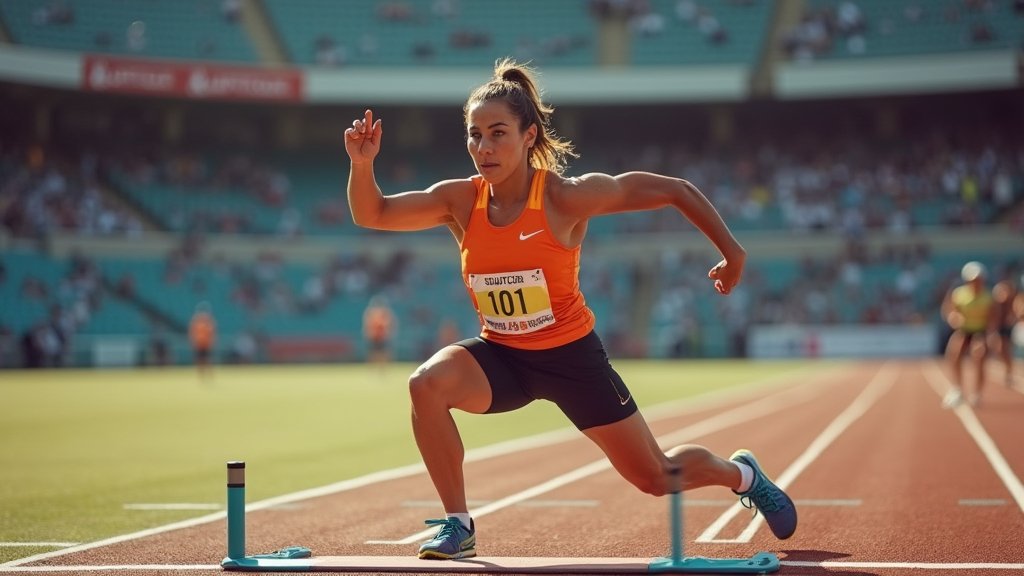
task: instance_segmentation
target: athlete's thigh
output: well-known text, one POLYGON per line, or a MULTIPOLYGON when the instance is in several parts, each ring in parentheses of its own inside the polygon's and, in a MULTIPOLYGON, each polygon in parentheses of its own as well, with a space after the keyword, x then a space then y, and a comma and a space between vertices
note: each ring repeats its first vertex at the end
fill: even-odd
POLYGON ((450 408, 456 408, 473 413, 485 413, 491 405, 492 397, 491 389, 486 375, 472 354, 463 347, 456 345, 450 345, 441 349, 416 369, 411 379, 414 387, 419 380, 425 380, 430 389, 430 393, 442 398, 450 408))
POLYGON ((989 350, 987 339, 985 333, 978 333, 969 337, 970 345, 969 350, 972 358, 979 361, 983 361, 989 350))
POLYGON ((660 475, 669 461, 657 443, 647 423, 638 410, 629 416, 614 423, 584 429, 583 433, 595 443, 606 455, 616 470, 628 480, 635 482, 637 478, 642 478, 660 475))
POLYGON ((951 334, 947 344, 946 355, 954 359, 963 357, 970 343, 970 337, 966 333, 961 330, 956 330, 951 334))

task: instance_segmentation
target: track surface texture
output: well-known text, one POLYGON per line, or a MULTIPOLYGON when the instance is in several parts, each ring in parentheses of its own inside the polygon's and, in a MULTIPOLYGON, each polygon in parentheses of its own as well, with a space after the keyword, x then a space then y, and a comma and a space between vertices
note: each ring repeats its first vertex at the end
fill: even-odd
MULTIPOLYGON (((797 533, 787 541, 776 540, 758 516, 736 506, 736 497, 726 488, 704 488, 684 494, 684 544, 686 556, 747 557, 761 551, 776 553, 783 564, 778 574, 940 574, 1024 574, 1024 441, 1024 393, 993 383, 988 386, 983 406, 943 410, 940 397, 949 383, 942 364, 930 359, 861 362, 737 394, 717 403, 680 409, 675 415, 647 415, 664 449, 681 442, 699 443, 724 456, 741 447, 752 449, 763 467, 796 500, 800 517, 797 533)), ((566 440, 466 463, 466 476, 471 508, 477 509, 477 552, 483 557, 654 558, 670 554, 668 500, 641 494, 607 466, 601 453, 580 434, 566 440)), ((426 473, 415 473, 329 494, 270 507, 255 506, 246 515, 247 553, 260 553, 298 544, 310 548, 316 556, 381 556, 382 574, 389 558, 414 556, 424 519, 443 515, 426 473)), ((205 523, 95 547, 86 546, 0 565, 0 574, 45 571, 56 574, 217 574, 226 550, 226 525, 223 516, 205 523)), ((260 482, 250 469, 248 485, 260 482)))

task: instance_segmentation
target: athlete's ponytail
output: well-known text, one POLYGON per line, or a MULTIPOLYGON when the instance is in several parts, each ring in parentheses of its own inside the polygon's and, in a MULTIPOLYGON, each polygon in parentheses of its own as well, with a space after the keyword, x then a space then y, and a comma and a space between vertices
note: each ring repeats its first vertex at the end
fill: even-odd
POLYGON ((534 80, 534 71, 527 65, 518 63, 511 59, 505 58, 496 62, 493 79, 474 90, 464 106, 464 117, 468 121, 469 110, 473 105, 495 99, 500 99, 506 102, 514 116, 519 120, 520 130, 525 131, 532 123, 538 126, 538 133, 533 146, 529 153, 529 162, 534 168, 545 169, 561 174, 566 167, 568 158, 577 156, 570 141, 559 139, 550 124, 550 118, 555 109, 542 103, 540 92, 534 80))

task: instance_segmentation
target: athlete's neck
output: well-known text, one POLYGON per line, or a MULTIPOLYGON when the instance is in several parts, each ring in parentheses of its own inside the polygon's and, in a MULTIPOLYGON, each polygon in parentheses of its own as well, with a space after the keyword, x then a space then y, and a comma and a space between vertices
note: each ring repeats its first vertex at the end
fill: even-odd
POLYGON ((535 168, 529 167, 524 170, 518 171, 509 176, 510 177, 497 184, 489 184, 490 198, 490 204, 498 209, 508 206, 512 206, 522 204, 529 195, 535 168))

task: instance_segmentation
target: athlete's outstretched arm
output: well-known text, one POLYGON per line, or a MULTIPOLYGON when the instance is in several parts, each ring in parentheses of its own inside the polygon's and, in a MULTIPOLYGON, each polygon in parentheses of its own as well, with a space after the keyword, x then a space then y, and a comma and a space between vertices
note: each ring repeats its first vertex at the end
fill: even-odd
POLYGON ((668 206, 675 207, 708 238, 724 258, 709 271, 709 278, 715 280, 715 289, 726 295, 740 280, 746 257, 746 251, 733 235, 715 208, 698 188, 686 180, 645 172, 629 172, 615 176, 593 173, 568 181, 560 203, 566 212, 582 219, 603 215, 632 211, 652 210, 668 206))
POLYGON ((377 229, 403 231, 426 229, 451 222, 452 214, 449 189, 459 185, 463 181, 445 181, 434 185, 425 191, 416 191, 384 196, 375 179, 373 162, 380 150, 382 135, 382 123, 380 119, 374 121, 372 110, 366 110, 363 118, 353 121, 353 125, 345 131, 345 147, 351 161, 347 190, 347 196, 354 223, 360 226, 377 229))

